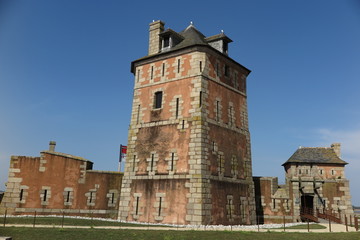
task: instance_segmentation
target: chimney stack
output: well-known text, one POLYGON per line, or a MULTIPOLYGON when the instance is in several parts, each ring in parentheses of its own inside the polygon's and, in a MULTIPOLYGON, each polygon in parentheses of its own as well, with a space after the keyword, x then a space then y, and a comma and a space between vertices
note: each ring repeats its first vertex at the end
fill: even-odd
POLYGON ((49 151, 51 152, 55 152, 56 141, 55 143, 55 141, 50 141, 49 144, 49 151))
POLYGON ((149 44, 148 55, 151 55, 159 53, 161 49, 161 40, 159 34, 164 31, 164 27, 165 23, 159 20, 157 21, 153 21, 153 22, 149 24, 149 44))
POLYGON ((331 147, 339 158, 341 158, 341 144, 339 143, 334 143, 330 145, 332 146, 331 147))

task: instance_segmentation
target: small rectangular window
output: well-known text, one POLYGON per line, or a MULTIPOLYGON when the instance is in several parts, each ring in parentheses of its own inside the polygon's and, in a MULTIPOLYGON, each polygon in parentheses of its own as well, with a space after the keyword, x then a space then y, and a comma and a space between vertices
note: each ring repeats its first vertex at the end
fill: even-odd
POLYGON ((229 77, 229 66, 225 65, 224 75, 227 77, 229 77))
POLYGON ((163 95, 162 91, 159 91, 155 93, 155 99, 154 108, 157 109, 162 107, 162 95, 163 95))

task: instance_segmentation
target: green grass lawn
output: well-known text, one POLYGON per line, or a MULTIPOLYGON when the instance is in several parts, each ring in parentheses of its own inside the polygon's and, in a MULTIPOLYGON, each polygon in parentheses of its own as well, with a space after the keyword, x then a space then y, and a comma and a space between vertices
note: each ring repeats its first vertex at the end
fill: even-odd
MULTIPOLYGON (((307 224, 303 224, 305 225, 299 225, 288 227, 285 228, 287 229, 308 229, 308 228, 307 224)), ((326 229, 326 227, 318 224, 309 224, 309 229, 326 229)))
POLYGON ((297 233, 269 232, 265 233, 251 232, 210 231, 176 231, 134 230, 115 230, 93 229, 68 229, 50 228, 46 229, 42 228, 0 227, 0 236, 10 236, 17 240, 30 240, 34 239, 39 240, 46 240, 50 239, 54 240, 73 239, 77 239, 96 240, 100 239, 105 240, 117 239, 126 240, 139 240, 143 239, 150 240, 173 240, 177 239, 182 240, 190 239, 199 240, 216 240, 220 239, 233 240, 301 240, 317 240, 321 239, 332 240, 353 240, 360 239, 360 233, 297 233))

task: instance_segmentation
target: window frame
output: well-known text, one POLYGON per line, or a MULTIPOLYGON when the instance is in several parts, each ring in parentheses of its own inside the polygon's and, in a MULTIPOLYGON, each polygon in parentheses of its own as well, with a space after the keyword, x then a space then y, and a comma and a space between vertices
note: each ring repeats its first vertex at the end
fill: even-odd
POLYGON ((154 93, 154 102, 153 109, 161 109, 163 104, 162 105, 163 99, 163 91, 158 91, 154 93))

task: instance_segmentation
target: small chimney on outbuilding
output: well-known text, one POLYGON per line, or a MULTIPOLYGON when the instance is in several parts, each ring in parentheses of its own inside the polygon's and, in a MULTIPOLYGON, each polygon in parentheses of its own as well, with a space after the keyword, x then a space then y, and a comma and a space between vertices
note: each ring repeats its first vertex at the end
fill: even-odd
POLYGON ((49 144, 49 151, 51 152, 55 152, 56 141, 55 143, 55 141, 50 141, 49 144))
POLYGON ((334 143, 330 145, 332 146, 331 147, 339 158, 341 158, 341 144, 339 143, 334 143))

